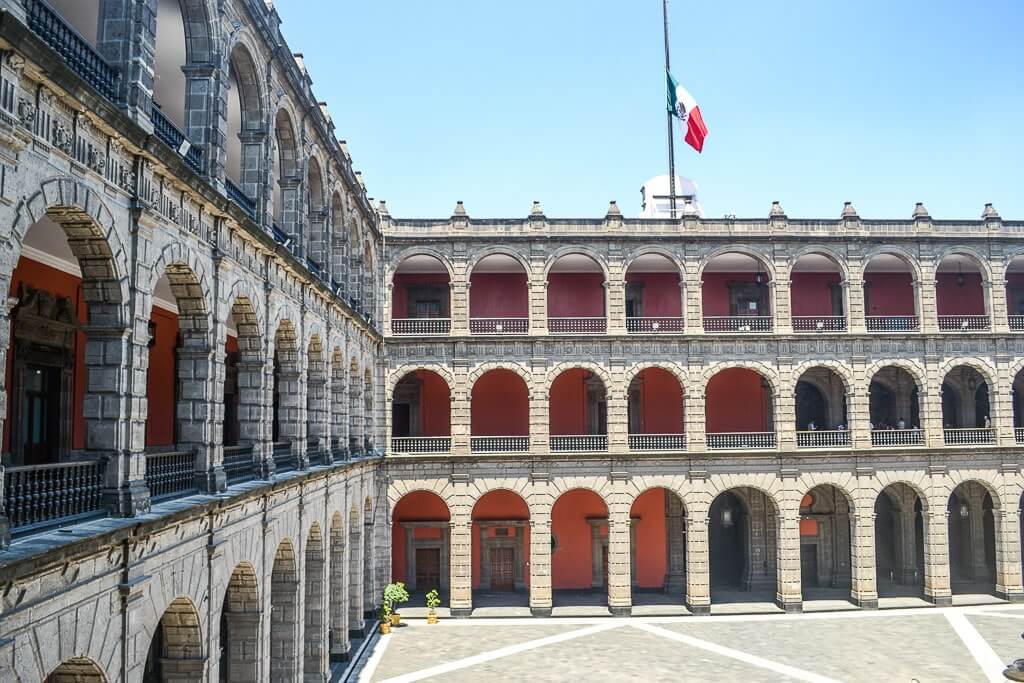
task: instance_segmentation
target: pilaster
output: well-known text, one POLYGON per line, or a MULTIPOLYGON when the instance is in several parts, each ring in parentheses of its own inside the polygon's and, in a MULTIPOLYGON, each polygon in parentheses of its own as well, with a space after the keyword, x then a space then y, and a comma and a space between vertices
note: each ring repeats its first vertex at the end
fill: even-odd
POLYGON ((451 614, 455 617, 468 617, 472 611, 472 523, 470 514, 452 514, 450 530, 450 596, 449 601, 451 614))
POLYGON ((710 615, 711 600, 710 593, 710 565, 707 509, 691 509, 685 517, 686 533, 686 605, 688 610, 695 615, 710 615))
POLYGON ((1001 597, 1011 602, 1024 602, 1024 586, 1022 582, 1020 527, 1020 510, 1018 506, 1004 505, 1003 508, 993 510, 994 520, 996 563, 996 593, 1001 597))
POLYGON ((873 609, 878 607, 875 561, 875 517, 872 500, 858 501, 857 512, 851 515, 852 526, 851 553, 851 600, 860 607, 873 609))
POLYGON ((551 546, 551 518, 552 496, 547 492, 548 484, 540 482, 535 477, 534 486, 535 493, 529 496, 530 522, 530 561, 529 568, 530 574, 529 601, 531 612, 534 616, 550 616, 552 607, 551 546))
POLYGON ((631 612, 631 526, 629 497, 622 493, 612 495, 618 499, 610 505, 608 522, 609 526, 608 553, 608 608, 614 616, 629 616, 631 612))
POLYGON ((924 589, 925 599, 939 606, 952 606, 952 598, 949 569, 948 542, 948 515, 945 497, 932 497, 927 502, 927 510, 923 510, 924 520, 924 589))
POLYGON ((800 568, 800 544, 799 513, 790 509, 779 511, 777 567, 777 587, 776 602, 786 613, 802 611, 801 573, 800 568))

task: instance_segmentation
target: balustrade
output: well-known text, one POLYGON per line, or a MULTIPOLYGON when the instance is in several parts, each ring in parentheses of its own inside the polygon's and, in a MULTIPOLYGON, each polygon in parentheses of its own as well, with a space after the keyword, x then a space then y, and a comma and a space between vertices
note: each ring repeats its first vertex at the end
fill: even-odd
POLYGON ((713 450, 736 450, 767 449, 776 448, 776 434, 772 432, 726 432, 721 433, 708 433, 706 437, 707 447, 713 450))
POLYGON ((223 467, 228 484, 231 484, 253 479, 255 475, 255 465, 253 461, 253 445, 240 445, 238 446, 225 446, 223 450, 223 467))
POLYGON ((905 429, 901 430, 871 430, 871 437, 872 446, 877 447, 920 446, 925 445, 925 439, 923 430, 919 429, 905 429))
POLYGON ((277 442, 273 444, 273 457, 275 465, 275 472, 282 473, 292 471, 298 468, 298 461, 296 456, 292 451, 291 442, 277 442))
POLYGON ((607 435, 570 435, 568 436, 551 436, 549 439, 549 447, 552 452, 589 452, 606 451, 608 446, 607 435))
POLYGON ((919 321, 916 315, 895 315, 891 316, 866 316, 865 321, 867 331, 872 332, 904 332, 917 331, 919 328, 919 321))
POLYGON ((106 464, 105 460, 84 460, 56 464, 6 467, 3 474, 4 496, 4 513, 15 533, 41 529, 93 516, 101 516, 105 513, 101 501, 106 464))
POLYGON ((841 332, 847 329, 846 317, 842 316, 793 316, 792 323, 794 332, 841 332))
POLYGON ((686 450, 686 438, 684 434, 630 434, 628 437, 628 444, 631 451, 681 451, 686 450))
POLYGON ((528 318, 471 318, 469 322, 470 330, 470 334, 501 335, 525 334, 528 332, 529 322, 528 318))
POLYGON ((158 109, 154 107, 151 117, 154 125, 154 132, 158 138, 182 156, 189 167, 198 174, 202 174, 202 149, 188 141, 187 136, 158 109))
POLYGON ((733 333, 770 332, 773 328, 773 318, 769 316, 706 316, 702 319, 705 332, 726 332, 733 333))
POLYGON ((247 214, 250 218, 255 220, 256 216, 256 207, 255 200, 247 196, 240 187, 234 184, 231 180, 226 178, 225 181, 226 194, 228 198, 247 214))
POLYGON ((1024 315, 1008 315, 1008 325, 1010 330, 1015 331, 1019 331, 1024 330, 1024 315))
POLYGON ((444 436, 442 437, 392 437, 391 444, 393 453, 445 453, 450 452, 451 446, 451 436, 444 436))
POLYGON ((814 430, 812 431, 800 431, 796 432, 797 442, 797 448, 824 448, 847 447, 851 446, 851 439, 850 432, 845 430, 814 430))
POLYGON ((683 332, 685 327, 685 322, 683 317, 628 317, 626 321, 627 332, 632 333, 676 333, 683 332))
POLYGON ((518 452, 525 452, 529 450, 529 436, 472 436, 470 446, 471 452, 478 453, 495 453, 518 452))
POLYGON ((391 325, 393 335, 446 335, 450 333, 451 323, 450 318, 409 318, 405 319, 393 319, 391 325))
POLYGON ((1014 429, 1015 440, 1017 444, 1024 444, 1024 428, 1018 428, 1020 427, 1014 429))
POLYGON ((151 498, 156 500, 179 496, 189 495, 198 491, 195 473, 195 455, 190 451, 171 451, 146 453, 146 467, 145 480, 149 489, 151 498))
POLYGON ((996 441, 995 429, 991 428, 944 428, 944 441, 945 445, 994 445, 996 441))
POLYGON ((606 332, 607 328, 607 319, 604 317, 557 317, 553 318, 548 318, 548 331, 555 334, 601 334, 606 332))
POLYGON ((988 316, 984 315, 940 315, 938 318, 938 326, 941 331, 984 331, 990 329, 990 321, 988 316))

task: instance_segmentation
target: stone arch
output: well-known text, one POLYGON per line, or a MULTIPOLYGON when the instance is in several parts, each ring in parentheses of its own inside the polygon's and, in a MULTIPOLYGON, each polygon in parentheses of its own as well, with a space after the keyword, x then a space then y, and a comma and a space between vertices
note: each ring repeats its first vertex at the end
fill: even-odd
POLYGON ((305 592, 304 609, 304 673, 306 677, 314 676, 319 680, 326 678, 328 665, 328 621, 326 556, 322 532, 319 521, 313 521, 310 527, 305 546, 304 568, 305 572, 303 584, 305 592))
POLYGON ((926 513, 928 510, 928 497, 926 493, 926 486, 919 481, 904 477, 884 478, 880 477, 876 485, 870 489, 870 495, 873 499, 884 494, 885 490, 891 487, 901 485, 906 487, 914 493, 921 502, 922 511, 926 513))
POLYGON ((780 481, 774 477, 756 475, 752 476, 736 474, 724 474, 718 476, 714 476, 709 479, 706 491, 708 498, 713 501, 719 495, 733 489, 746 488, 755 490, 762 494, 774 505, 777 512, 781 513, 787 509, 784 490, 780 481))
POLYGON ((188 335, 191 343, 201 341, 210 342, 206 339, 212 327, 211 307, 208 303, 211 297, 211 290, 203 263, 199 258, 195 250, 180 242, 173 242, 164 247, 150 271, 150 278, 145 316, 148 317, 153 305, 153 299, 159 279, 166 276, 178 307, 179 328, 188 335))
POLYGON ((671 249, 651 244, 639 247, 630 252, 622 261, 621 271, 621 275, 624 280, 632 263, 639 257, 644 255, 653 254, 659 255, 666 258, 677 267, 679 276, 681 281, 685 281, 686 275, 686 267, 684 261, 671 249))
POLYGON ((299 610, 299 568, 294 544, 290 538, 283 538, 275 551, 271 574, 271 613, 270 634, 271 654, 269 667, 272 680, 299 680, 302 655, 299 642, 300 617, 299 610))
POLYGON ((309 208, 311 212, 315 212, 323 210, 325 203, 326 186, 325 185, 321 162, 317 153, 313 152, 308 159, 307 170, 307 191, 309 199, 309 208))
POLYGON ((837 267, 844 282, 849 280, 851 271, 847 260, 833 249, 824 245, 816 244, 811 244, 798 249, 789 256, 786 266, 790 272, 801 257, 809 255, 819 255, 825 257, 837 267))
POLYGON ((219 632, 228 642, 221 642, 220 676, 231 683, 257 680, 261 649, 260 624, 262 613, 262 600, 260 594, 258 576, 251 562, 243 561, 233 568, 221 607, 219 632))
POLYGON ((529 389, 531 387, 532 379, 532 375, 530 371, 520 363, 495 361, 491 361, 479 364, 469 373, 467 380, 467 385, 472 393, 472 387, 481 376, 492 370, 502 369, 512 372, 519 376, 526 384, 529 389))
POLYGON ((72 657, 63 662, 43 678, 48 683, 106 683, 107 677, 100 665, 88 657, 72 657))
MULTIPOLYGON (((611 397, 617 388, 612 381, 610 373, 600 363, 585 361, 565 361, 556 364, 546 374, 543 387, 545 397, 549 397, 552 385, 564 371, 574 369, 580 369, 592 372, 596 376, 602 381, 608 396, 611 397)), ((531 386, 529 380, 527 380, 528 386, 531 386)), ((619 392, 621 392, 621 387, 619 387, 619 392)))
POLYGON ((275 441, 287 441, 292 443, 293 454, 302 436, 303 419, 301 414, 304 410, 305 406, 302 400, 302 373, 301 352, 298 335, 294 324, 290 318, 283 318, 279 322, 275 330, 273 364, 272 371, 274 375, 273 390, 273 429, 276 433, 275 441))
POLYGON ((870 249, 862 256, 858 274, 862 280, 865 274, 866 268, 875 257, 881 255, 890 255, 898 258, 905 263, 910 270, 914 281, 920 284, 922 277, 920 263, 916 256, 911 253, 904 248, 892 245, 879 245, 870 249))
POLYGON ((865 369, 864 375, 869 385, 877 373, 882 369, 889 366, 895 367, 904 370, 914 379, 922 400, 928 392, 928 385, 925 371, 917 362, 905 359, 884 359, 876 361, 865 369))
POLYGON ((454 396, 455 386, 455 381, 453 376, 448 368, 442 364, 418 363, 401 365, 390 373, 386 388, 388 400, 391 397, 397 384, 406 376, 419 370, 429 371, 441 377, 445 382, 450 393, 454 396))
POLYGON ((967 245, 954 245, 945 248, 935 255, 934 262, 937 267, 946 258, 952 256, 962 256, 971 260, 978 269, 982 276, 983 284, 993 283, 993 272, 989 262, 989 257, 983 254, 974 247, 967 245))
POLYGON ((332 439, 331 448, 336 451, 347 448, 347 441, 345 437, 348 428, 347 419, 347 411, 348 407, 346 395, 347 387, 347 377, 344 353, 341 346, 334 346, 331 353, 330 372, 330 382, 331 392, 329 410, 329 415, 332 439))
POLYGON ((345 211, 344 204, 340 190, 335 189, 331 192, 329 201, 330 231, 330 256, 331 272, 333 279, 332 284, 338 294, 344 298, 348 290, 349 263, 347 258, 349 245, 348 236, 345 226, 345 211))
POLYGON ((527 282, 531 283, 533 279, 533 273, 528 259, 524 257, 517 251, 508 247, 500 246, 491 246, 474 253, 467 263, 464 275, 465 280, 468 281, 479 262, 490 256, 499 255, 503 255, 513 259, 522 267, 527 277, 527 282))
POLYGON ((940 378, 941 383, 951 371, 960 366, 966 366, 978 372, 990 388, 991 392, 996 392, 996 379, 998 375, 996 368, 988 361, 982 358, 974 357, 955 357, 945 361, 940 365, 938 373, 940 378))
POLYGON ((994 510, 1000 510, 1003 506, 1002 501, 1001 486, 991 482, 982 477, 970 472, 964 472, 953 471, 949 472, 948 488, 945 492, 948 497, 958 488, 965 484, 975 483, 983 488, 991 497, 994 510))
POLYGON ((544 282, 548 281, 551 269, 562 257, 575 254, 585 256, 591 259, 600 269, 606 283, 610 281, 610 267, 606 258, 601 254, 592 248, 584 246, 565 246, 556 249, 549 255, 547 260, 544 265, 542 273, 544 282))
POLYGON ((208 64, 214 61, 218 47, 221 43, 218 31, 219 24, 216 20, 218 13, 209 0, 179 0, 184 21, 186 44, 186 64, 208 64))
POLYGON ((205 642, 200 615, 193 601, 187 597, 176 597, 165 609, 151 639, 145 666, 147 674, 164 681, 171 681, 206 671, 207 665, 205 658, 205 642))
POLYGON ((778 400, 781 395, 780 379, 775 368, 765 363, 758 361, 748 361, 737 360, 713 363, 705 368, 700 375, 700 382, 705 394, 709 382, 716 375, 725 370, 736 368, 751 370, 762 376, 769 383, 774 399, 778 400))
POLYGON ((673 375, 679 381, 681 390, 685 393, 686 389, 689 385, 690 378, 684 367, 679 363, 660 361, 646 361, 633 364, 627 368, 623 377, 623 384, 627 389, 635 377, 645 370, 650 369, 656 369, 663 370, 673 375))
POLYGON ((344 519, 341 511, 336 511, 331 515, 329 529, 329 553, 328 606, 330 659, 334 659, 346 655, 349 649, 348 632, 348 617, 345 609, 348 599, 348 590, 346 553, 347 549, 344 519))
MULTIPOLYGON (((387 282, 392 283, 397 272, 404 261, 413 256, 428 256, 437 260, 445 269, 449 278, 449 282, 454 282, 455 278, 455 271, 448 257, 438 250, 424 246, 408 247, 400 252, 392 261, 387 273, 387 282)), ((364 263, 364 267, 369 268, 370 263, 364 263)))
POLYGON ((322 451, 330 446, 326 442, 326 438, 329 433, 329 405, 327 393, 329 380, 324 346, 321 340, 320 334, 314 333, 309 336, 309 341, 306 348, 307 365, 306 386, 306 407, 308 430, 308 435, 311 447, 316 439, 316 447, 322 451))
POLYGON ((681 486, 682 482, 670 475, 664 476, 644 477, 642 481, 629 487, 628 494, 628 505, 631 509, 637 499, 650 491, 661 489, 672 493, 678 498, 685 512, 689 513, 692 507, 696 510, 699 506, 692 500, 687 500, 687 496, 690 492, 687 487, 681 486))
POLYGON ((258 131, 265 127, 265 103, 267 98, 264 86, 265 79, 258 61, 252 56, 259 51, 253 47, 252 37, 244 30, 239 32, 229 49, 229 68, 239 86, 242 117, 242 131, 258 131))
POLYGON ((715 258, 724 254, 733 253, 745 255, 759 262, 764 268, 771 282, 776 281, 777 275, 774 264, 769 254, 764 253, 753 247, 739 244, 733 244, 714 248, 701 257, 697 270, 698 279, 703 278, 705 269, 710 262, 715 258))
POLYGON ((848 397, 852 396, 853 391, 857 384, 852 369, 842 362, 830 359, 817 359, 805 361, 793 368, 792 375, 795 381, 799 381, 800 377, 807 371, 816 367, 820 367, 825 368, 831 371, 840 378, 844 385, 845 390, 848 397))
POLYGON ((294 119, 287 108, 281 107, 275 114, 274 132, 278 147, 278 159, 280 174, 279 181, 283 179, 298 179, 301 165, 301 160, 299 156, 299 144, 294 123, 294 119))

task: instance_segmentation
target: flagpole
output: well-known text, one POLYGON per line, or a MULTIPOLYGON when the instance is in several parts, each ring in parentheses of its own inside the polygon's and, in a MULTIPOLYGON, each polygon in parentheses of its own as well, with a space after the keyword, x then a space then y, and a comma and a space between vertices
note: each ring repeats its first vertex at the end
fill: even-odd
MULTIPOLYGON (((672 219, 676 219, 676 199, 674 155, 673 112, 667 109, 668 154, 669 162, 670 215, 672 219)), ((663 24, 664 46, 666 81, 670 72, 669 37, 668 28, 668 8, 669 0, 663 0, 663 24)))

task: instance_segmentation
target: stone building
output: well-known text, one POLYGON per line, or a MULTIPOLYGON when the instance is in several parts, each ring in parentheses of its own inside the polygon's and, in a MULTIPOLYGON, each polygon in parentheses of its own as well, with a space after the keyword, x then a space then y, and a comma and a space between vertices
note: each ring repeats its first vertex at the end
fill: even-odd
POLYGON ((3 438, 0 497, 0 681, 323 680, 361 638, 388 580, 405 580, 416 593, 437 587, 454 615, 468 615, 479 602, 528 605, 536 615, 582 600, 622 615, 653 595, 698 615, 725 601, 762 597, 792 611, 824 594, 871 608, 892 595, 917 594, 946 605, 957 592, 988 591, 1010 601, 1021 598, 1020 506, 1024 408, 1017 390, 1024 361, 1024 223, 1002 220, 990 205, 978 221, 935 221, 920 204, 908 220, 868 221, 847 203, 838 220, 791 220, 776 203, 766 219, 705 220, 689 205, 680 220, 624 218, 613 201, 603 219, 551 219, 537 203, 524 219, 476 220, 459 204, 447 220, 396 220, 371 200, 302 62, 282 38, 277 13, 263 0, 0 0, 0 281, 9 293, 0 324, 3 438))

